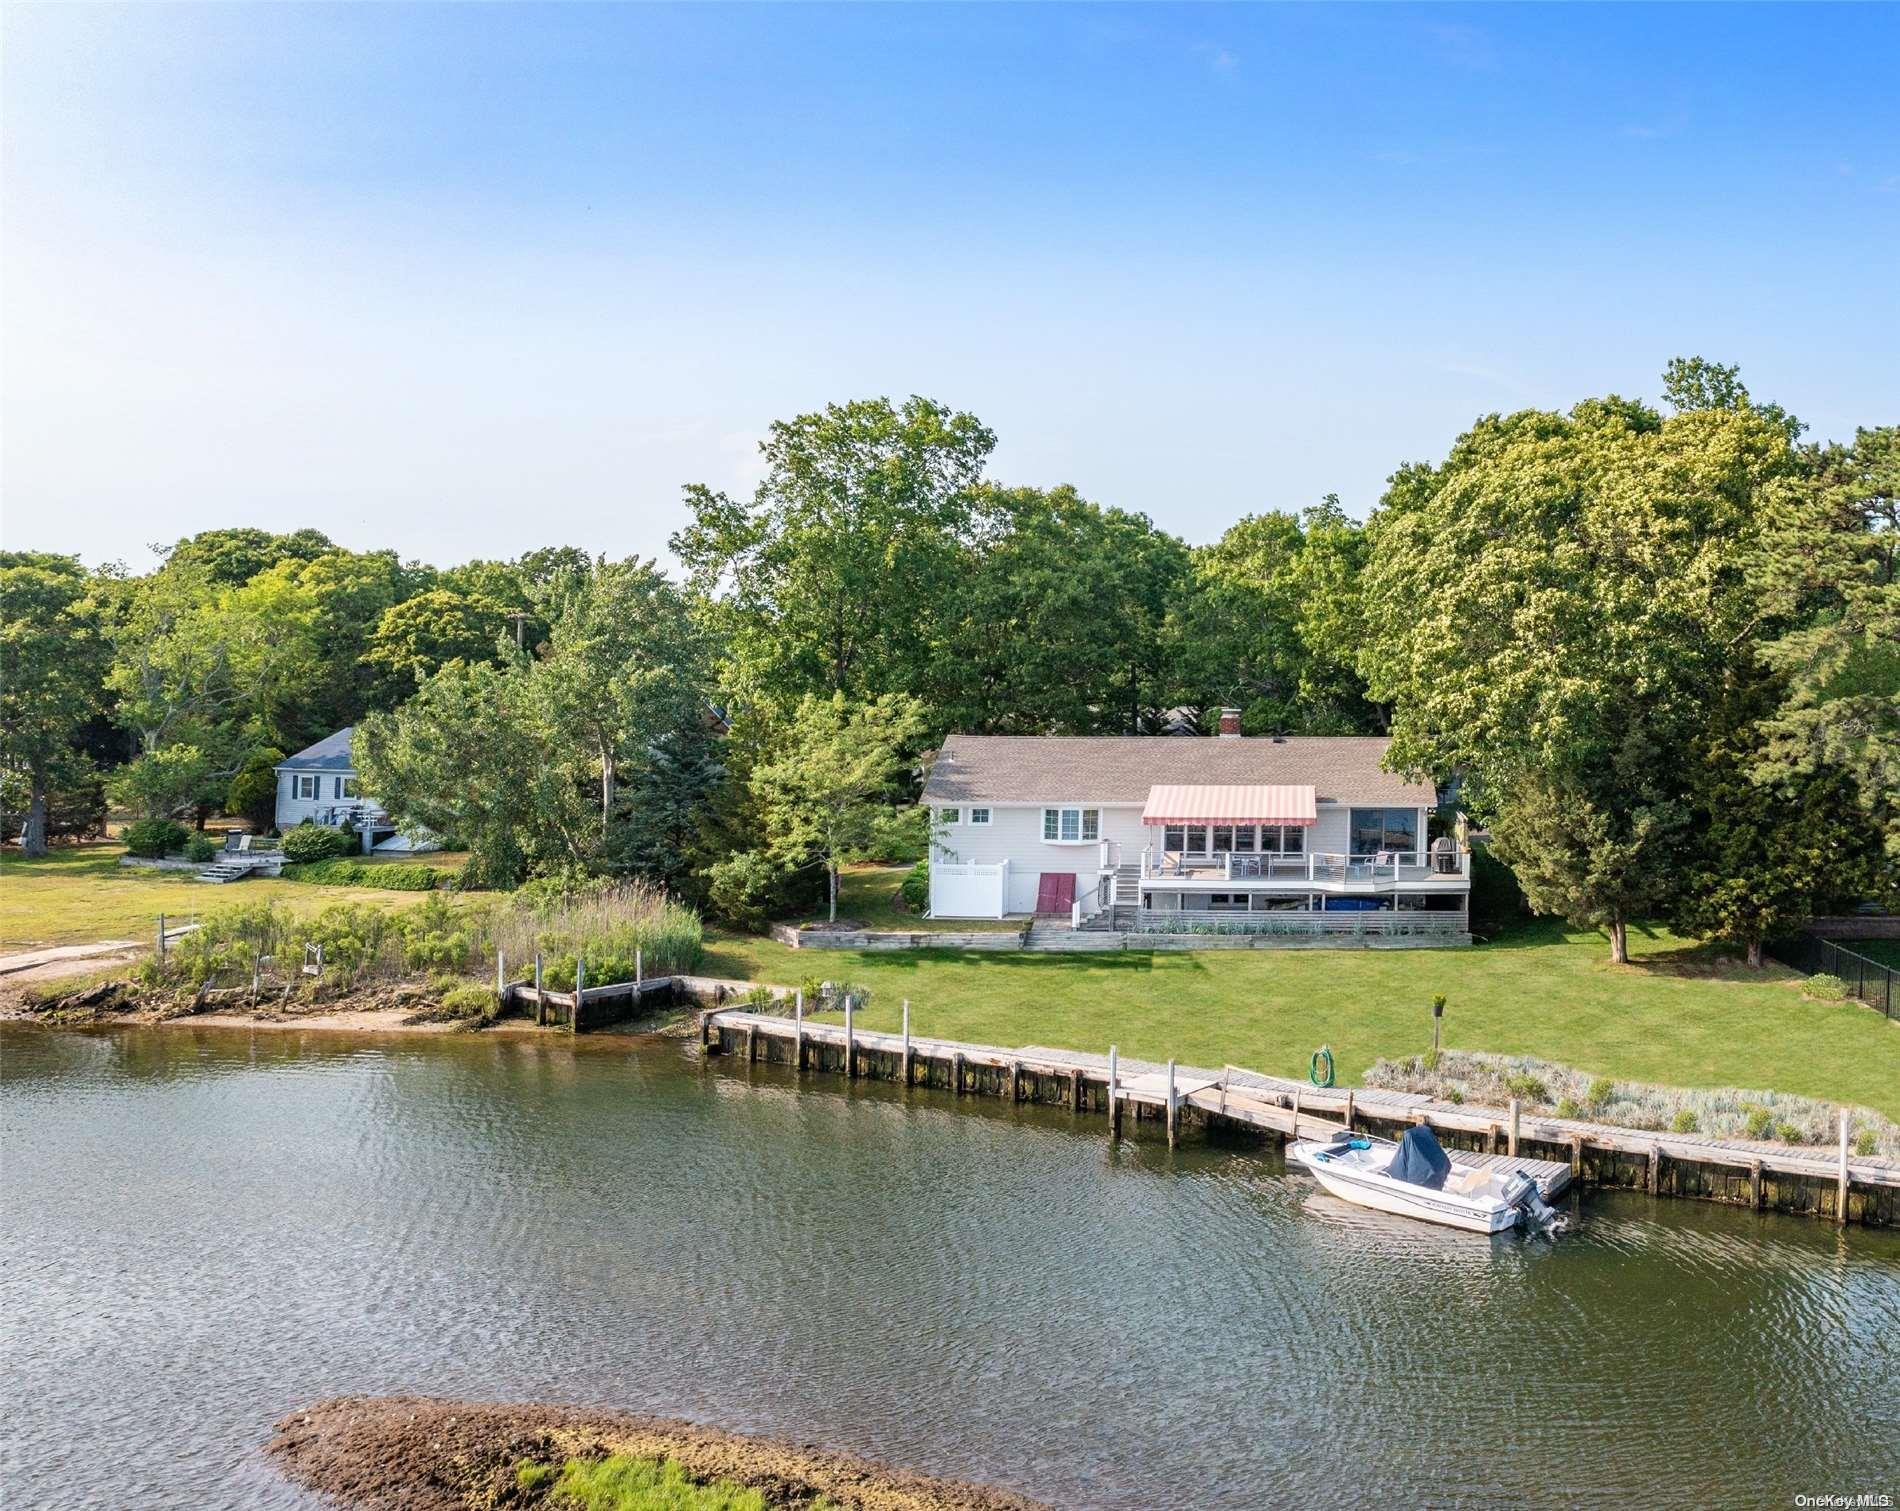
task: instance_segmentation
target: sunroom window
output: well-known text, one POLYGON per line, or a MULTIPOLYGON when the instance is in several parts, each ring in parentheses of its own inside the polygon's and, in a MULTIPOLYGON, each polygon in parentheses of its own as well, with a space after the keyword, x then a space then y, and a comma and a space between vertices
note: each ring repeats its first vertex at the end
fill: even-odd
POLYGON ((969 812, 969 823, 973 826, 982 826, 991 824, 991 810, 986 807, 973 807, 969 812))

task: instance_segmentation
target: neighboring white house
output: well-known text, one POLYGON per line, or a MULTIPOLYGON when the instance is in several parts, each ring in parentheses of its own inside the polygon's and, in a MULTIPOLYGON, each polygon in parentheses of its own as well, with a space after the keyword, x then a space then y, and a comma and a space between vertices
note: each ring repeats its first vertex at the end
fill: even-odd
POLYGON ((934 762, 923 795, 932 810, 931 911, 935 917, 997 917, 1037 913, 1086 918, 1119 928, 1194 929, 1376 933, 1468 933, 1470 852, 1455 835, 1430 836, 1436 791, 1382 769, 1389 741, 1382 737, 1241 737, 1238 712, 1224 710, 1219 736, 1098 737, 948 736, 934 762))
POLYGON ((351 749, 352 729, 346 727, 277 764, 276 826, 281 832, 305 821, 358 832, 365 852, 398 836, 395 825, 375 801, 358 791, 351 749))

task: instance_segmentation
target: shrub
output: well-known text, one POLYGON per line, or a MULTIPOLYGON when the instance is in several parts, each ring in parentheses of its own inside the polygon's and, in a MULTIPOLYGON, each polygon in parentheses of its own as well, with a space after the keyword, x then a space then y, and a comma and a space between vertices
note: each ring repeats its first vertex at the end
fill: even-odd
POLYGON ((1671 1130, 1677 1133, 1687 1134, 1697 1132, 1698 1120, 1695 1111, 1684 1107, 1676 1112, 1671 1121, 1671 1130))
POLYGON ((1753 1106, 1748 1109, 1745 1117, 1744 1130, 1748 1139, 1763 1140, 1769 1137, 1774 1128, 1774 1117, 1767 1107, 1753 1106))
POLYGON ((1874 1155, 1878 1148, 1878 1137, 1872 1128, 1861 1128, 1854 1134, 1852 1147, 1856 1155, 1866 1157, 1874 1155))
POLYGON ((1542 1079, 1530 1072, 1518 1072, 1507 1077, 1505 1084, 1510 1094, 1524 1101, 1536 1103, 1545 1101, 1548 1097, 1548 1089, 1542 1079))
POLYGON ((195 833, 190 836, 185 845, 185 855, 188 860, 202 864, 212 861, 218 853, 218 848, 205 834, 195 833))
POLYGON ((282 873, 283 879, 318 885, 342 885, 391 890, 423 892, 454 885, 456 873, 443 868, 409 864, 376 864, 340 859, 287 866, 282 873))
POLYGON ((1600 1111, 1607 1107, 1615 1096, 1615 1086, 1613 1081, 1606 1077, 1599 1077, 1592 1080, 1587 1093, 1587 1103, 1593 1110, 1600 1111))
POLYGON ((777 995, 771 987, 763 984, 758 984, 751 987, 737 998, 736 1005, 751 1011, 766 1013, 772 1012, 778 1005, 777 995))
POLYGON ((929 869, 927 860, 919 860, 906 875, 900 887, 900 895, 905 908, 912 912, 921 913, 928 907, 929 893, 929 869))
POLYGON ((142 858, 160 858, 183 847, 187 839, 187 832, 182 825, 168 819, 148 818, 127 826, 122 835, 128 853, 142 858))
POLYGON ((1802 1131, 1797 1125, 1787 1121, 1783 1121, 1776 1124, 1775 1131, 1776 1137, 1786 1143, 1802 1143, 1802 1131))
POLYGON ((808 1011, 815 1011, 821 1009, 824 992, 824 982, 821 977, 813 975, 805 977, 800 981, 798 990, 802 993, 805 1006, 808 1011))
POLYGON ((1462 1104, 1465 1099, 1463 1092, 1454 1086, 1446 1090, 1442 1099, 1447 1102, 1455 1105, 1462 1104))
POLYGON ((1846 995, 1845 983, 1839 976, 1826 973, 1820 973, 1805 979, 1800 990, 1804 997, 1817 1000, 1839 1000, 1846 995))
POLYGON ((307 821, 288 830, 282 838, 282 848, 286 861, 294 863, 308 863, 348 857, 359 852, 359 842, 352 832, 314 824, 307 821))
POLYGON ((1555 1111, 1558 1117, 1575 1119, 1582 1117, 1583 1109, 1573 1098, 1566 1096, 1558 1101, 1555 1111))

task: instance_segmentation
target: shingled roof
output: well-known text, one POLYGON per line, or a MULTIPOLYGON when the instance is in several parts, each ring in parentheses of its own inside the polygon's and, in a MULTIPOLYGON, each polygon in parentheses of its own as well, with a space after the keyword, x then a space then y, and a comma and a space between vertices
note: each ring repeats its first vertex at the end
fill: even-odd
POLYGON ((345 727, 310 746, 288 757, 274 769, 280 770, 319 771, 354 771, 351 747, 353 727, 345 727))
POLYGON ((1386 737, 1290 736, 1280 740, 1265 737, 1163 736, 984 736, 958 734, 947 737, 932 766, 923 797, 931 805, 1051 801, 1144 804, 1151 786, 1170 784, 1245 784, 1312 785, 1319 800, 1413 806, 1434 806, 1437 794, 1431 784, 1410 782, 1380 767, 1390 742, 1386 737))

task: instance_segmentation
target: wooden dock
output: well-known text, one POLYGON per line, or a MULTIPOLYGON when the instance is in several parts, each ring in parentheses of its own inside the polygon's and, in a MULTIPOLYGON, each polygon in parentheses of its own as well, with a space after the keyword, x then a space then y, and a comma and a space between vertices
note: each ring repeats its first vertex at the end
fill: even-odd
POLYGON ((1424 1123, 1464 1161, 1524 1172, 1551 1201, 1572 1187, 1593 1184, 1886 1226, 1900 1223, 1900 1163, 1850 1156, 1844 1141, 1837 1151, 1801 1150, 1693 1135, 1651 1132, 1501 1109, 1439 1102, 1421 1094, 1362 1088, 1321 1088, 1232 1066, 1217 1070, 1106 1057, 1040 1046, 1011 1049, 901 1033, 874 1032, 843 1024, 715 1007, 701 1013, 701 1038, 708 1052, 840 1073, 1103 1113, 1117 1132, 1125 1119, 1160 1122, 1171 1144, 1186 1125, 1243 1129, 1287 1139, 1328 1137, 1343 1127, 1395 1138, 1412 1124, 1424 1123))

